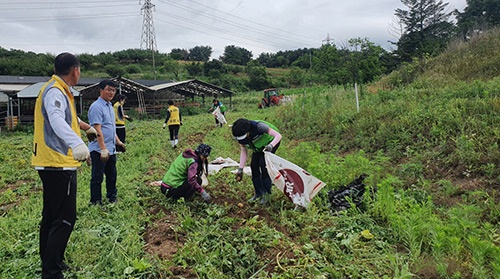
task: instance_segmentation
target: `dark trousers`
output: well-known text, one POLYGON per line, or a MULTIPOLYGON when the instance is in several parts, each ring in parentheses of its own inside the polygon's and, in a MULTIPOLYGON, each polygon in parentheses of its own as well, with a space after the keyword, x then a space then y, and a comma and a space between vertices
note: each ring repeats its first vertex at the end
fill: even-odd
MULTIPOLYGON (((216 116, 215 118, 215 122, 216 126, 218 124, 220 124, 221 127, 223 124, 219 122, 218 118, 216 116)), ((221 113, 225 118, 225 112, 221 112, 221 113)))
POLYGON ((127 143, 125 142, 126 138, 126 130, 124 125, 116 125, 116 133, 118 137, 122 143, 127 143))
POLYGON ((186 199, 190 198, 195 192, 196 191, 186 180, 180 187, 174 188, 168 187, 168 188, 162 185, 161 187, 161 191, 165 196, 176 200, 182 197, 186 199))
POLYGON ((168 128, 169 128, 170 136, 170 140, 173 140, 178 139, 178 135, 180 127, 180 125, 169 125, 168 128))
MULTIPOLYGON (((267 170, 265 161, 264 152, 253 152, 250 165, 252 176, 252 181, 255 191, 255 196, 259 197, 267 193, 270 194, 271 190, 272 182, 267 170)), ((271 152, 274 154, 279 147, 280 143, 278 143, 271 152)))
POLYGON ((39 247, 42 264, 42 278, 63 278, 61 263, 62 264, 66 247, 76 219, 76 205, 77 175, 76 171, 53 171, 39 170, 38 173, 43 185, 43 202, 42 219, 40 227, 39 247))
POLYGON ((111 155, 107 162, 102 162, 100 159, 100 153, 96 151, 90 152, 92 164, 92 175, 90 185, 90 193, 91 195, 90 202, 94 204, 102 202, 101 185, 104 179, 104 174, 106 177, 106 189, 107 193, 106 196, 109 202, 116 202, 117 192, 116 182, 117 180, 116 159, 116 155, 111 155))

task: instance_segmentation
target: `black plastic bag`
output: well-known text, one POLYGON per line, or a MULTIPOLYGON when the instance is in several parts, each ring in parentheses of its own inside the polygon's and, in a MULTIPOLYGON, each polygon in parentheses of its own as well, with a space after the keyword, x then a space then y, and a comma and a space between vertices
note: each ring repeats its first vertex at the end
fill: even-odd
POLYGON ((330 190, 328 193, 328 198, 330 202, 331 208, 333 212, 337 212, 351 208, 353 203, 357 208, 361 205, 366 186, 363 182, 368 175, 366 174, 361 174, 360 176, 348 184, 349 185, 343 186, 337 190, 330 190))

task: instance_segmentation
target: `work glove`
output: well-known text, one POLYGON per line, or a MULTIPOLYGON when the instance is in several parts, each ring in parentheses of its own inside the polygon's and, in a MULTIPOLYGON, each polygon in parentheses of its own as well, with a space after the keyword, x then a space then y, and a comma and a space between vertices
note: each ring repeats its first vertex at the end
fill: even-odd
POLYGON ((201 195, 204 201, 206 202, 210 202, 211 198, 211 197, 204 189, 201 193, 201 195))
POLYGON ((238 168, 236 175, 236 181, 238 181, 238 182, 242 180, 243 176, 243 170, 242 168, 238 168))
POLYGON ((129 115, 125 115, 125 119, 126 119, 131 122, 133 122, 133 118, 128 116, 129 115))
POLYGON ((85 143, 83 143, 73 148, 73 158, 78 161, 85 161, 90 155, 89 150, 85 143))
POLYGON ((264 151, 266 151, 271 152, 273 149, 274 148, 272 144, 268 144, 264 149, 264 151))
POLYGON ((95 140, 98 136, 98 134, 95 128, 91 126, 90 127, 90 128, 86 130, 86 135, 89 142, 91 142, 95 140))
POLYGON ((122 143, 123 144, 116 144, 116 151, 123 152, 123 153, 126 152, 126 145, 122 143))
POLYGON ((166 125, 166 123, 163 124, 163 129, 165 129, 166 125))
POLYGON ((102 162, 104 162, 108 161, 108 160, 110 156, 110 154, 108 150, 106 149, 102 149, 104 150, 101 150, 100 154, 100 158, 102 162))

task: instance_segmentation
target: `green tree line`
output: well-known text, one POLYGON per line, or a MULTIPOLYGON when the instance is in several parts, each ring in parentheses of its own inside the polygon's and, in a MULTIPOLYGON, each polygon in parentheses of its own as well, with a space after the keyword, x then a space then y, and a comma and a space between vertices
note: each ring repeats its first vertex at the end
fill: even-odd
MULTIPOLYGON (((365 38, 353 38, 343 45, 326 44, 319 47, 280 51, 276 53, 262 53, 254 59, 252 52, 242 47, 231 45, 226 46, 221 57, 210 59, 213 52, 211 46, 196 46, 190 49, 173 48, 169 53, 155 52, 138 49, 130 49, 113 52, 102 52, 96 55, 83 53, 78 55, 81 62, 83 74, 95 77, 108 77, 122 76, 141 79, 154 79, 179 80, 190 78, 197 78, 234 91, 261 90, 267 87, 290 87, 315 84, 340 85, 347 86, 356 83, 369 83, 407 63, 427 57, 433 57, 443 52, 453 39, 468 40, 474 36, 494 27, 500 25, 500 0, 467 0, 467 5, 463 12, 449 11, 448 4, 440 0, 400 0, 405 7, 394 10, 399 28, 397 31, 399 39, 392 43, 396 49, 389 51, 365 38), (283 74, 275 75, 271 74, 270 68, 284 69, 283 74)), ((46 76, 52 74, 53 54, 39 54, 12 49, 8 50, 0 47, 0 75, 46 76)))

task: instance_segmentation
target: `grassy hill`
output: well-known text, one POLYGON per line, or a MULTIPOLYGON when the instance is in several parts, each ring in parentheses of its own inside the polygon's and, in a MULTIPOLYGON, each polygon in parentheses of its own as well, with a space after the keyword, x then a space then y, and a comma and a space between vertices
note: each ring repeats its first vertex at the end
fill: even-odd
MULTIPOLYGON (((173 202, 165 199, 150 183, 161 179, 172 161, 182 149, 204 142, 213 147, 212 158, 229 157, 238 160, 239 148, 232 138, 229 127, 214 128, 212 114, 186 116, 180 134, 180 150, 170 148, 167 131, 160 128, 163 119, 139 120, 127 124, 128 150, 118 158, 118 203, 95 207, 88 205, 90 170, 84 165, 79 172, 78 219, 67 250, 66 260, 78 269, 67 272, 68 278, 500 278, 500 259, 499 137, 500 77, 491 68, 498 67, 498 33, 491 33, 463 45, 452 47, 441 56, 410 65, 372 85, 376 93, 360 92, 358 113, 353 89, 322 87, 291 89, 283 92, 295 101, 284 106, 261 110, 256 108, 261 92, 237 94, 227 116, 230 123, 241 117, 268 120, 279 128, 284 137, 278 155, 302 167, 327 184, 307 210, 297 209, 274 187, 269 206, 249 205, 246 201, 252 194, 252 184, 248 177, 238 184, 227 168, 209 178, 207 189, 214 199, 211 204, 204 204, 198 196, 190 201, 173 202), (332 214, 327 192, 348 183, 363 173, 369 174, 365 182, 368 189, 361 206, 332 214)), ((31 278, 39 276, 38 234, 41 206, 41 182, 29 164, 32 137, 28 127, 21 131, 0 135, 0 246, 0 278, 31 278)))

